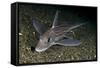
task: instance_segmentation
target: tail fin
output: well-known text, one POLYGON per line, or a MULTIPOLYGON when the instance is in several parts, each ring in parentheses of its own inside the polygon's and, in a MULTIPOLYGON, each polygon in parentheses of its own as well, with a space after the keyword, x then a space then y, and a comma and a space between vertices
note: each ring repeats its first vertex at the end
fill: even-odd
POLYGON ((79 27, 86 24, 87 23, 80 23, 82 24, 75 25, 69 28, 67 31, 70 31, 71 30, 79 27))

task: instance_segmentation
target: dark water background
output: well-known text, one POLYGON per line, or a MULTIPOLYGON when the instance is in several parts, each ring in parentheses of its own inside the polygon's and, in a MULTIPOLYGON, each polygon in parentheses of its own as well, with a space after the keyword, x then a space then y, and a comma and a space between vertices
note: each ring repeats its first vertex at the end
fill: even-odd
POLYGON ((71 61, 88 60, 95 60, 97 56, 96 53, 96 42, 97 30, 96 32, 97 25, 96 27, 97 19, 97 8, 93 7, 87 7, 63 6, 59 6, 41 5, 30 5, 20 4, 19 7, 19 33, 22 35, 19 35, 19 62, 20 64, 35 63, 53 62, 62 61, 71 61), (41 23, 45 24, 48 29, 52 26, 52 24, 56 10, 60 10, 61 11, 59 15, 59 21, 58 19, 59 25, 64 24, 71 25, 79 23, 87 23, 87 24, 78 28, 73 30, 73 31, 75 34, 75 38, 80 40, 82 43, 81 45, 77 47, 73 47, 57 46, 58 45, 50 47, 49 49, 44 52, 39 53, 33 50, 36 46, 38 41, 38 34, 34 28, 32 24, 32 19, 33 17, 40 21, 41 23))

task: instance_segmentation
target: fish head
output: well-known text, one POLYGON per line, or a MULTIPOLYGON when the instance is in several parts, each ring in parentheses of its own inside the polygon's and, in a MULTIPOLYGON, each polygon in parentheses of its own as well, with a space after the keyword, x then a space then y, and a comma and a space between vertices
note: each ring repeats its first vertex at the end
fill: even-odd
POLYGON ((38 43, 35 49, 37 52, 42 52, 46 50, 51 46, 54 44, 52 44, 53 42, 52 36, 51 38, 48 32, 48 35, 46 32, 42 37, 41 35, 38 43))

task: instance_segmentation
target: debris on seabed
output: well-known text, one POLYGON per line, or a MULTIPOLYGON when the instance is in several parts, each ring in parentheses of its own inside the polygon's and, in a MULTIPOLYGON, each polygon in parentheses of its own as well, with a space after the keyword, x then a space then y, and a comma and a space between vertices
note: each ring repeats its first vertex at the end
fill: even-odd
POLYGON ((61 56, 62 55, 57 56, 60 58, 61 56))
POLYGON ((71 59, 74 60, 74 58, 75 57, 71 56, 71 59))
POLYGON ((96 55, 93 56, 96 58, 96 55))
POLYGON ((35 32, 33 32, 34 37, 35 36, 35 32))
POLYGON ((20 33, 19 33, 20 36, 24 34, 20 33))

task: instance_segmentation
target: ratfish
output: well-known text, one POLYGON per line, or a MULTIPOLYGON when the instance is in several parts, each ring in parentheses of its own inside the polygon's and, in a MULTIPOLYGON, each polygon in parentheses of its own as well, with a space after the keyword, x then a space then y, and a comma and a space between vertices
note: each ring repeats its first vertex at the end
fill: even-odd
POLYGON ((58 10, 57 10, 55 15, 54 18, 53 23, 51 28, 47 30, 48 29, 44 26, 45 25, 34 18, 32 20, 33 25, 36 30, 39 34, 39 40, 35 49, 36 50, 34 51, 41 52, 45 51, 52 46, 58 44, 58 45, 67 46, 79 46, 82 42, 79 40, 68 37, 67 34, 70 34, 70 31, 78 27, 81 27, 79 26, 86 24, 84 23, 83 23, 75 25, 69 25, 71 26, 65 25, 57 25, 58 23, 58 16, 60 11, 58 10))

